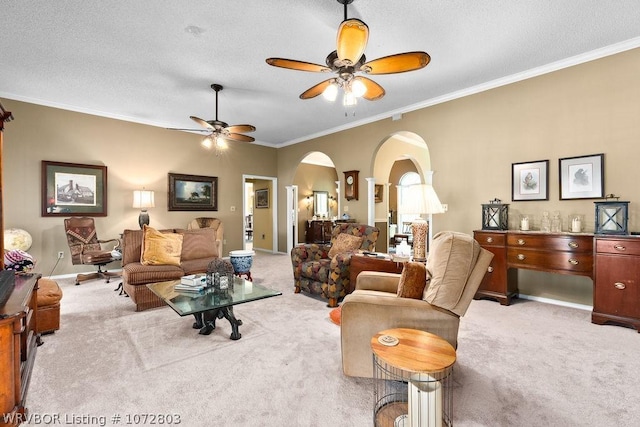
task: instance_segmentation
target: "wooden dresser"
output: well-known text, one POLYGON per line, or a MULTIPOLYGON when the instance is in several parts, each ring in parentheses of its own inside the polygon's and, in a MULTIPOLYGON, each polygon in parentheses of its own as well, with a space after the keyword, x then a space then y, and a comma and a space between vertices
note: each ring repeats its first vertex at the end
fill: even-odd
POLYGON ((640 332, 640 236, 618 236, 596 235, 584 233, 559 233, 525 232, 514 230, 501 231, 479 230, 474 232, 474 237, 482 247, 494 253, 494 258, 475 296, 476 299, 485 298, 495 299, 505 306, 518 294, 517 269, 528 269, 556 273, 590 277, 594 284, 592 322, 598 324, 611 323, 633 327, 640 332))
POLYGON ((598 324, 610 323, 627 325, 633 327, 640 332, 640 238, 616 236, 606 237, 597 236, 595 240, 595 271, 594 304, 592 315, 592 322, 598 324))
POLYGON ((39 336, 36 332, 37 294, 37 280, 41 278, 39 274, 14 275, 13 271, 3 270, 0 274, 0 287, 7 291, 0 303, 0 426, 15 426, 25 419, 26 409, 26 396, 35 359, 37 346, 40 342, 39 336))

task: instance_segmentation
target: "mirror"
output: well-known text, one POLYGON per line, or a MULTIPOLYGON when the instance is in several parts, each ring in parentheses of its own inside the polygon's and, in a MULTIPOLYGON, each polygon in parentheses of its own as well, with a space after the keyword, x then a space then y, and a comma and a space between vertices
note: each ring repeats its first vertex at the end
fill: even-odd
POLYGON ((328 195, 328 191, 313 191, 314 215, 321 218, 328 218, 329 214, 328 195))

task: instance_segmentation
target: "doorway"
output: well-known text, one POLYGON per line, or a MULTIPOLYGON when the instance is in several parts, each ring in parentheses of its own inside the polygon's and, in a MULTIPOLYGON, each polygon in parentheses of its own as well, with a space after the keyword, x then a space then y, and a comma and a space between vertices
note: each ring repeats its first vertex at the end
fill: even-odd
POLYGON ((273 177, 249 175, 243 175, 243 216, 242 225, 243 249, 257 251, 277 252, 277 238, 278 234, 277 221, 277 178, 273 177))

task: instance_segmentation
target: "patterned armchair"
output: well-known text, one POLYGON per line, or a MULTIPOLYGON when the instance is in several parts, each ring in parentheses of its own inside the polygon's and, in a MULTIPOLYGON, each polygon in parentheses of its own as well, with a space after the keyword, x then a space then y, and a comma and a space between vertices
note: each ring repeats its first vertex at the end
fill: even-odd
POLYGON ((295 293, 303 291, 315 295, 320 295, 329 300, 328 307, 336 307, 339 300, 345 296, 350 280, 349 268, 351 257, 355 250, 337 253, 330 259, 329 254, 332 245, 334 245, 340 233, 363 238, 359 250, 373 251, 379 234, 379 229, 365 224, 346 223, 337 225, 333 230, 330 244, 305 244, 294 247, 291 252, 294 279, 295 293))

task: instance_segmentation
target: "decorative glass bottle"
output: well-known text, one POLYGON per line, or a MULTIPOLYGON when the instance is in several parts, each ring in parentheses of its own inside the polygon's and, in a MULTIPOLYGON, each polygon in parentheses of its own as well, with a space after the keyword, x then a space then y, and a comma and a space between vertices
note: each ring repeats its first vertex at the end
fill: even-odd
POLYGON ((556 211, 553 213, 553 217, 551 221, 551 232, 554 233, 558 233, 562 231, 562 222, 560 216, 560 212, 556 211))
POLYGON ((542 215, 541 224, 541 231, 543 232, 547 232, 547 233, 551 231, 551 222, 548 211, 544 211, 542 215))

